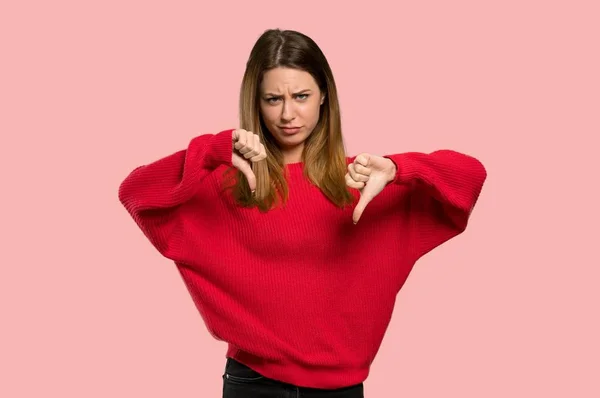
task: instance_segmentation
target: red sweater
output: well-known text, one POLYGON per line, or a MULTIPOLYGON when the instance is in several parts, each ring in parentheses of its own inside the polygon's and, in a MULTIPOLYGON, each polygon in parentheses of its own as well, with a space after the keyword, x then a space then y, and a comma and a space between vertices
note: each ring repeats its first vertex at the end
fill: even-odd
POLYGON ((463 231, 486 178, 486 172, 482 164, 472 157, 448 150, 442 150, 427 154, 414 152, 386 155, 398 166, 396 179, 368 204, 358 224, 352 222, 352 207, 338 209, 303 176, 303 163, 288 164, 290 196, 286 206, 266 213, 236 206, 229 192, 221 192, 220 178, 232 161, 232 129, 215 134, 205 134, 192 139, 187 148, 132 171, 118 188, 120 201, 152 244, 161 254, 175 263, 209 331, 214 338, 228 343, 227 354, 268 377, 301 386, 320 388, 337 388, 362 382, 366 379, 389 323, 397 295, 416 261, 423 255, 463 231))

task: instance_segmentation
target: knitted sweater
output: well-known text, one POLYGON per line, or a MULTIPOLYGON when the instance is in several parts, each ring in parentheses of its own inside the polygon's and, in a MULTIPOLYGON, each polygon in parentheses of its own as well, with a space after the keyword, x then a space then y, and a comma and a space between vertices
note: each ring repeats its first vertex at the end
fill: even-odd
POLYGON ((363 382, 378 351, 392 315, 396 297, 417 260, 436 247, 463 232, 486 178, 486 170, 476 158, 450 150, 441 150, 430 153, 409 152, 387 155, 397 166, 396 178, 366 206, 358 225, 352 222, 353 207, 337 208, 303 175, 304 166, 302 162, 285 165, 290 193, 287 205, 267 212, 237 206, 229 192, 222 190, 221 177, 232 164, 232 132, 231 128, 215 134, 205 134, 192 138, 187 148, 133 170, 119 186, 119 200, 152 245, 165 257, 175 264, 207 328, 213 337, 228 344, 227 354, 267 377, 304 387, 337 388, 363 382))

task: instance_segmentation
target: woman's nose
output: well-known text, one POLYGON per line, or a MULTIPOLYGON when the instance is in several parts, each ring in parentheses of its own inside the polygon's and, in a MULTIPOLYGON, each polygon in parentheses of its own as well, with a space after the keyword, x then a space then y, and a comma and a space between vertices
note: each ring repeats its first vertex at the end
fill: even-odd
POLYGON ((295 113, 294 104, 288 101, 284 101, 283 106, 282 112, 281 116, 282 120, 287 121, 293 120, 295 116, 295 113))

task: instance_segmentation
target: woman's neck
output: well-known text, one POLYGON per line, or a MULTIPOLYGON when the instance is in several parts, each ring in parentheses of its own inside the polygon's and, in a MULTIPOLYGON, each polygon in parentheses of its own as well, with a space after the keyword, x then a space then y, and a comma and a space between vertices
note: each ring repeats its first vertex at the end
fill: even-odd
POLYGON ((294 164, 302 162, 302 157, 303 153, 304 145, 299 145, 293 148, 283 150, 283 160, 284 164, 294 164))

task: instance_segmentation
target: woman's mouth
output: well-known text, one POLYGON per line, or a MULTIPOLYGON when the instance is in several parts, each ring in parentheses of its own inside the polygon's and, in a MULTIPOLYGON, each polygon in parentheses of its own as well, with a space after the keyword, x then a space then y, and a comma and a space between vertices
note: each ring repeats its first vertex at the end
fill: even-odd
POLYGON ((280 128, 284 133, 289 134, 294 134, 298 133, 301 129, 301 127, 292 126, 290 127, 280 127, 280 128))

